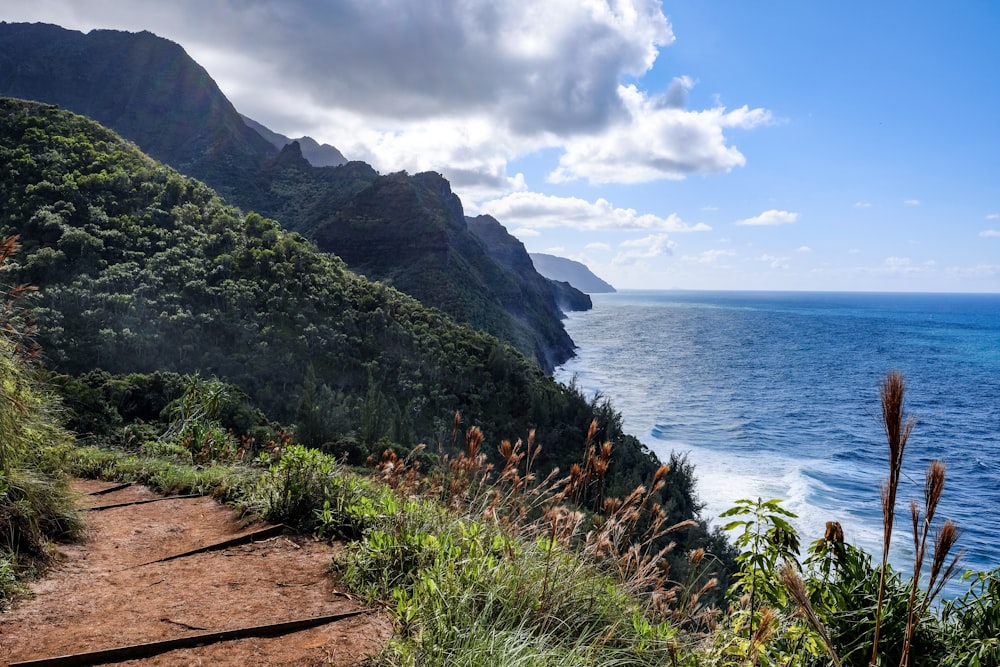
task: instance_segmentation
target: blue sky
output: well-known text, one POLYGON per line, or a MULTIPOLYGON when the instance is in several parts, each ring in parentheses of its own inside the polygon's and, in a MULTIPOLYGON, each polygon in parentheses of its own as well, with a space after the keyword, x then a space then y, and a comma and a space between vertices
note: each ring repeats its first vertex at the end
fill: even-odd
POLYGON ((492 213, 531 250, 577 258, 618 288, 870 290, 883 291, 1000 291, 1000 4, 988 0, 954 2, 749 2, 737 0, 550 0, 519 5, 485 0, 225 0, 203 1, 26 0, 0 9, 3 21, 47 21, 75 29, 145 29, 178 42, 207 69, 240 111, 289 136, 308 134, 386 172, 435 170, 449 178, 469 214, 492 213))

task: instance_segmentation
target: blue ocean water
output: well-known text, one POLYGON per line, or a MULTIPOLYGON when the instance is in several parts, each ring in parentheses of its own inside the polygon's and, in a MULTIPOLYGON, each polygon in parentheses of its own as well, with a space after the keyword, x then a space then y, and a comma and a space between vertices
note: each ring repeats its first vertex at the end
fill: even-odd
POLYGON ((636 291, 593 296, 594 310, 569 315, 565 326, 578 347, 577 356, 555 372, 557 379, 610 397, 630 431, 665 460, 672 449, 687 453, 695 467, 705 518, 715 517, 739 498, 781 498, 795 514, 803 545, 822 536, 826 520, 840 520, 849 541, 881 554, 880 485, 888 474, 887 447, 880 422, 879 384, 889 369, 901 370, 907 385, 905 409, 918 421, 906 449, 891 561, 904 571, 913 566, 908 500, 922 501, 924 472, 930 459, 942 459, 948 468, 946 486, 938 517, 952 519, 964 531, 958 545, 966 550, 964 569, 991 569, 1000 564, 1000 295, 636 291))

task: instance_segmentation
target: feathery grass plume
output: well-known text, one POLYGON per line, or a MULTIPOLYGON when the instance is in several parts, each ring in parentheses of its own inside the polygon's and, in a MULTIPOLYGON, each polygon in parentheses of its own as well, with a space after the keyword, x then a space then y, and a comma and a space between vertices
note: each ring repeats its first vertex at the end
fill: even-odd
POLYGON ((903 403, 905 391, 905 385, 901 372, 893 370, 889 372, 880 387, 880 391, 883 427, 886 435, 889 453, 889 479, 882 485, 881 500, 883 515, 883 544, 878 597, 876 608, 874 638, 870 666, 875 667, 876 663, 881 625, 881 617, 885 591, 885 582, 888 564, 888 556, 893 528, 897 491, 902 468, 903 456, 906 443, 915 423, 913 419, 904 417, 903 403))
POLYGON ((796 569, 790 562, 786 561, 780 571, 780 578, 791 596, 799 606, 808 621, 820 636, 826 651, 835 667, 841 667, 841 663, 833 647, 828 631, 816 613, 812 605, 804 582, 796 569))
POLYGON ((758 625, 754 630, 750 638, 751 664, 755 665, 759 664, 760 658, 760 652, 769 639, 774 635, 778 627, 778 618, 774 609, 770 607, 763 607, 760 612, 760 616, 758 625))
POLYGON ((916 609, 917 605, 916 598, 926 552, 926 544, 936 509, 944 488, 945 474, 945 466, 942 461, 934 460, 929 465, 925 475, 924 494, 924 506, 922 514, 915 500, 910 503, 914 549, 914 563, 907 609, 907 619, 900 665, 907 665, 914 631, 917 621, 916 609))

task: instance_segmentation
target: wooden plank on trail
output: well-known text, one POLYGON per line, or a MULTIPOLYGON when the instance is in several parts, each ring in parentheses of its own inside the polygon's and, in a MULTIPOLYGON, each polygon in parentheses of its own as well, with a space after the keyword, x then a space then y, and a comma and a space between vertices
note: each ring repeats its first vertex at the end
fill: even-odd
POLYGON ((110 487, 90 492, 86 495, 93 496, 98 496, 107 494, 130 487, 132 484, 132 482, 126 482, 120 484, 114 485, 110 487))
POLYGON ((165 562, 198 554, 240 545, 251 543, 257 540, 262 540, 281 535, 285 531, 285 527, 282 523, 253 531, 239 536, 187 551, 126 568, 131 569, 153 564, 165 562))
POLYGON ((82 667, 144 658, 183 648, 190 648, 227 641, 252 637, 275 637, 360 615, 370 613, 367 609, 257 626, 221 631, 203 633, 172 639, 101 650, 19 662, 10 663, 8 667, 82 667))
POLYGON ((183 494, 179 495, 165 496, 112 504, 95 506, 83 508, 83 511, 99 511, 128 506, 144 504, 169 500, 203 497, 201 494, 183 494))

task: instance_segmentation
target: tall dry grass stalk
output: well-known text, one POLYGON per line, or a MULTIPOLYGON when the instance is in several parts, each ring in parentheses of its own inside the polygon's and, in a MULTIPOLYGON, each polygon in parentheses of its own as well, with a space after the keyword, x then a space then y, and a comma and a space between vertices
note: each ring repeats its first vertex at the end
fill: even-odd
MULTIPOLYGON (((668 525, 666 512, 659 502, 670 467, 662 464, 648 486, 640 485, 624 498, 605 498, 605 480, 613 450, 612 442, 596 442, 597 420, 590 423, 583 449, 583 461, 572 465, 568 474, 561 477, 558 467, 539 480, 532 469, 541 451, 532 430, 526 442, 503 440, 497 449, 503 461, 497 470, 482 451, 483 433, 475 426, 466 429, 464 448, 456 455, 442 455, 442 467, 423 475, 414 454, 403 458, 388 449, 376 464, 383 481, 407 495, 425 494, 435 496, 453 510, 479 516, 511 531, 543 539, 548 546, 547 559, 553 561, 555 545, 576 551, 579 555, 606 568, 627 590, 646 601, 650 610, 673 621, 704 629, 710 625, 716 611, 700 602, 717 584, 717 579, 700 576, 708 564, 703 549, 689 554, 690 582, 673 582, 666 557, 676 546, 669 536, 697 525, 691 519, 668 525)), ((461 433, 461 416, 456 412, 452 436, 457 446, 461 433)), ((546 571, 543 589, 547 589, 552 572, 546 571)))
POLYGON ((926 555, 927 539, 932 530, 933 519, 944 488, 945 478, 945 466, 943 462, 935 460, 928 467, 925 478, 924 493, 924 506, 922 514, 915 500, 910 503, 914 545, 914 566, 907 612, 907 621, 900 666, 908 667, 916 625, 926 612, 928 607, 955 571, 962 552, 957 553, 947 568, 945 564, 948 555, 958 538, 959 532, 951 521, 947 520, 934 538, 934 548, 928 582, 927 592, 918 605, 917 592, 926 555))
POLYGON ((898 485, 902 470, 903 456, 907 441, 915 423, 913 419, 904 417, 903 403, 905 391, 905 385, 902 375, 899 371, 890 371, 880 386, 882 421, 887 440, 889 453, 889 479, 882 485, 881 498, 883 517, 883 544, 878 597, 877 601, 872 655, 870 663, 871 667, 876 665, 881 625, 881 615, 884 599, 889 550, 893 528, 898 485))
POLYGON ((790 562, 786 561, 780 572, 781 580, 791 596, 799 606, 808 621, 820 636, 827 653, 835 667, 841 667, 841 663, 833 647, 828 631, 816 613, 811 603, 805 584, 796 569, 790 562))

